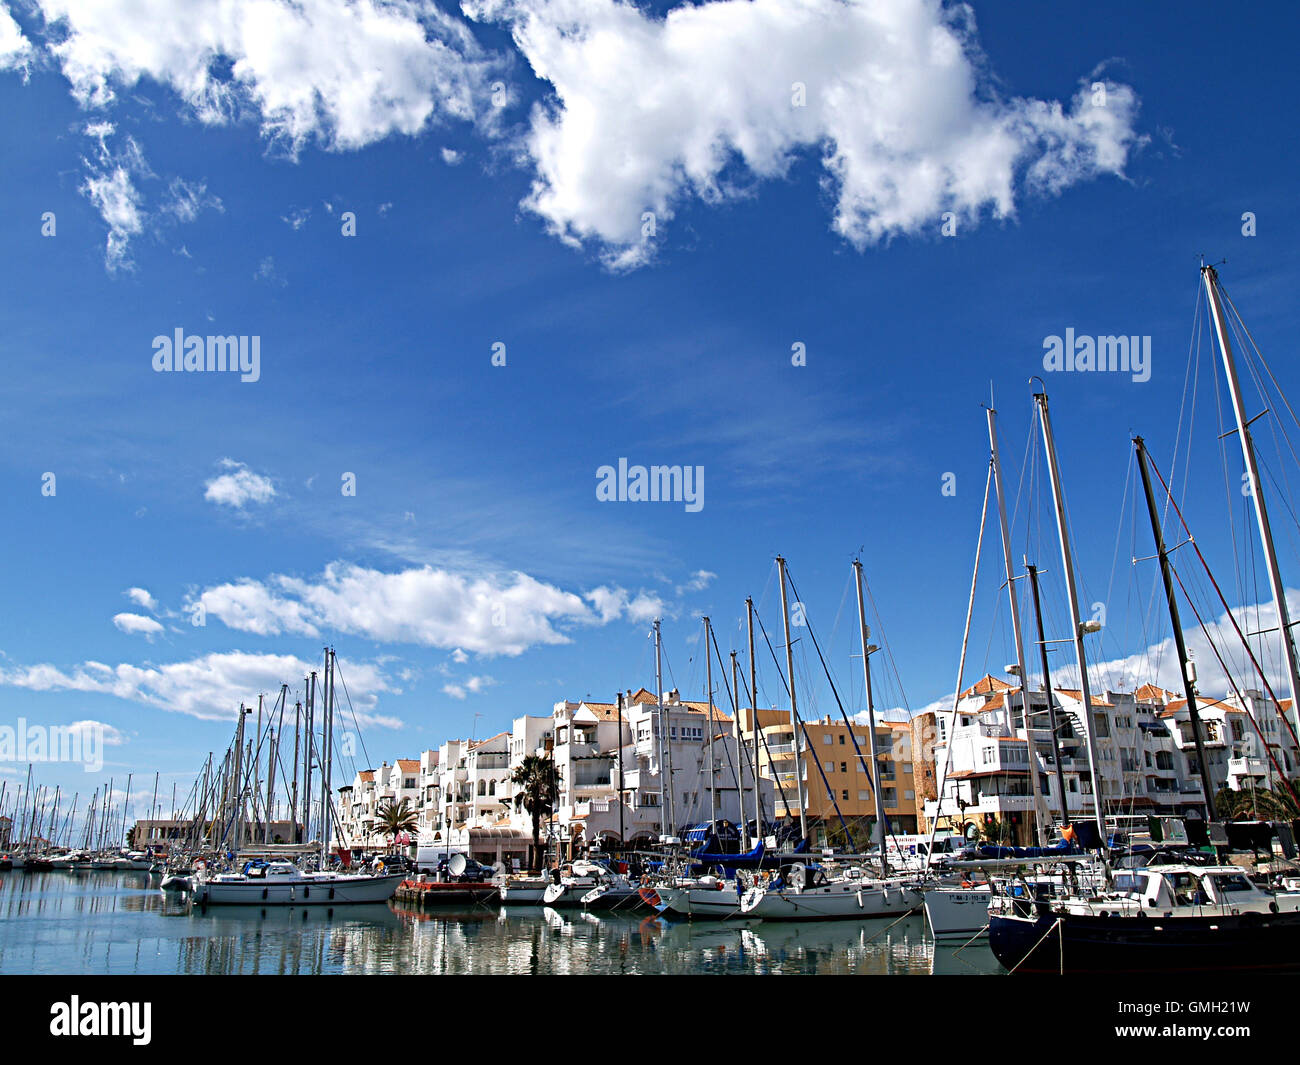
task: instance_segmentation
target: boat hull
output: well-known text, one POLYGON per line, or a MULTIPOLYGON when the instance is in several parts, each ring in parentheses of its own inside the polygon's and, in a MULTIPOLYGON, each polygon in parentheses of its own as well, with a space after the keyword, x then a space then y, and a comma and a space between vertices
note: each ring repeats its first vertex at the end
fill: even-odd
POLYGON ((993 893, 987 885, 973 888, 936 888, 925 892, 925 910, 927 922, 935 939, 956 938, 973 938, 987 935, 989 901, 993 893))
POLYGON ((294 906, 330 906, 386 902, 393 897, 404 878, 401 873, 385 876, 341 877, 321 880, 307 879, 279 883, 254 881, 224 882, 215 880, 200 882, 195 889, 195 901, 203 905, 294 906))
POLYGON ((875 917, 897 917, 922 909, 924 902, 922 892, 907 886, 872 887, 868 885, 859 887, 836 884, 825 887, 813 887, 800 892, 766 892, 743 915, 747 917, 781 921, 793 920, 868 919, 875 917))
POLYGON ((719 920, 740 916, 740 898, 733 883, 721 889, 713 888, 660 888, 657 892, 662 904, 656 907, 662 913, 690 919, 710 919, 719 920))
POLYGON ((1019 972, 1055 973, 1174 972, 1240 970, 1277 971, 1300 969, 1300 913, 1252 913, 1179 917, 1064 914, 1060 919, 1053 913, 1031 916, 990 915, 989 947, 1004 967, 1019 972))

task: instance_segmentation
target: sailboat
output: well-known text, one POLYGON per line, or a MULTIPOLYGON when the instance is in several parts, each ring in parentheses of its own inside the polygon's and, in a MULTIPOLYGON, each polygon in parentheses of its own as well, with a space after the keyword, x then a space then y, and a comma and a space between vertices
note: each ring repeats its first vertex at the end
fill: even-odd
MULTIPOLYGON (((272 714, 264 737, 261 728, 261 702, 259 698, 257 748, 245 761, 245 720, 253 711, 241 705, 234 743, 226 758, 222 796, 210 829, 220 855, 231 845, 242 863, 237 870, 220 869, 215 858, 196 861, 193 875, 164 877, 161 890, 188 890, 199 905, 299 906, 380 903, 390 900, 405 879, 405 873, 351 872, 328 870, 334 811, 331 794, 336 663, 334 649, 326 648, 321 745, 314 764, 320 768, 320 815, 321 839, 318 847, 310 844, 276 844, 269 842, 275 786, 274 768, 277 760, 272 714), (257 766, 264 738, 268 745, 266 793, 262 792, 257 766), (320 871, 302 868, 289 858, 317 858, 320 871), (261 832, 262 842, 245 847, 245 831, 261 832), (256 816, 258 800, 264 801, 265 824, 256 816), (253 803, 254 821, 249 821, 248 806, 253 803)), ((309 797, 314 739, 311 720, 316 676, 313 672, 308 704, 306 781, 309 797)), ((287 699, 287 684, 281 689, 281 715, 287 699)), ((294 792, 296 808, 297 767, 295 763, 294 792)))
MULTIPOLYGON (((773 878, 759 876, 751 880, 740 900, 739 911, 746 917, 770 920, 859 919, 869 917, 899 916, 920 909, 924 902, 918 880, 914 875, 890 876, 885 836, 888 827, 878 773, 875 721, 869 656, 878 648, 869 644, 869 631, 866 623, 861 560, 853 561, 865 686, 869 761, 861 754, 851 726, 848 733, 870 780, 881 843, 880 853, 881 875, 876 876, 859 862, 851 862, 837 875, 830 875, 820 864, 797 862, 790 865, 773 878)), ((786 563, 778 556, 792 712, 797 721, 793 662, 786 597, 786 563)), ((804 815, 802 797, 802 773, 796 764, 796 780, 801 786, 801 820, 804 815)))
MULTIPOLYGON (((1153 972, 1244 969, 1291 969, 1300 965, 1300 893, 1285 891, 1271 893, 1258 888, 1238 866, 1173 865, 1108 872, 1106 889, 1071 893, 1048 899, 1014 879, 997 885, 990 906, 989 944, 1001 964, 1014 971, 1081 972, 1153 972)), ((1222 304, 1224 297, 1214 267, 1202 266, 1201 273, 1230 394, 1275 601, 1291 691, 1297 690, 1296 659, 1277 559, 1222 304)), ((1169 561, 1149 472, 1149 460, 1141 437, 1134 441, 1185 690, 1209 817, 1214 819, 1214 800, 1196 707, 1194 676, 1183 640, 1169 561)), ((1039 398, 1046 420, 1046 398, 1039 398)))

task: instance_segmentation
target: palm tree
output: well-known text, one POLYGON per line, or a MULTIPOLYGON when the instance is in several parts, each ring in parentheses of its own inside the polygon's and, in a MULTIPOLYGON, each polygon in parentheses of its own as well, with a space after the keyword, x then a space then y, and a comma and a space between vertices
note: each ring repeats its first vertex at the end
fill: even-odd
POLYGON ((400 833, 418 830, 418 815, 410 807, 410 800, 404 797, 400 803, 395 803, 390 799, 385 800, 376 811, 376 822, 374 831, 382 835, 387 835, 392 843, 400 833))
POLYGON ((532 869, 535 873, 541 866, 540 826, 542 818, 550 815, 553 811, 559 796, 559 773, 553 759, 534 755, 527 755, 512 774, 511 781, 515 786, 514 801, 515 808, 527 811, 531 815, 533 844, 532 869))

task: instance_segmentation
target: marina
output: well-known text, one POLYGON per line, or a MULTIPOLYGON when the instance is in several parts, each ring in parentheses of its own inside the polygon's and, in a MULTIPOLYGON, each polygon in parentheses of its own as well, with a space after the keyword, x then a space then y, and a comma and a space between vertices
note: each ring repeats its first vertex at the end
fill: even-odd
POLYGON ((834 974, 923 975, 933 973, 997 974, 1001 968, 984 944, 963 950, 935 943, 920 916, 910 916, 889 927, 871 920, 844 923, 670 922, 654 916, 489 905, 439 905, 420 910, 399 903, 330 909, 321 907, 211 907, 205 912, 167 901, 144 874, 97 874, 78 878, 45 873, 0 878, 0 974, 218 975, 422 974, 834 974))

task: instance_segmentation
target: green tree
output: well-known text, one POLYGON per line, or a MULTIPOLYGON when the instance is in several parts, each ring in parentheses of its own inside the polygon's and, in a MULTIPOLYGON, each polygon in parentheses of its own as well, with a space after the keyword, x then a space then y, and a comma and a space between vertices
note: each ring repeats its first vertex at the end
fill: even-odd
POLYGON ((525 810, 531 816, 533 846, 531 867, 535 873, 541 866, 540 824, 542 819, 553 812, 559 796, 559 773, 553 759, 534 755, 527 755, 512 774, 511 781, 515 786, 514 799, 515 808, 525 810))
POLYGON ((411 809, 409 799, 403 798, 400 803, 395 804, 391 800, 386 800, 377 808, 375 830, 379 834, 388 836, 391 845, 398 835, 403 832, 410 833, 418 830, 418 815, 411 809))

